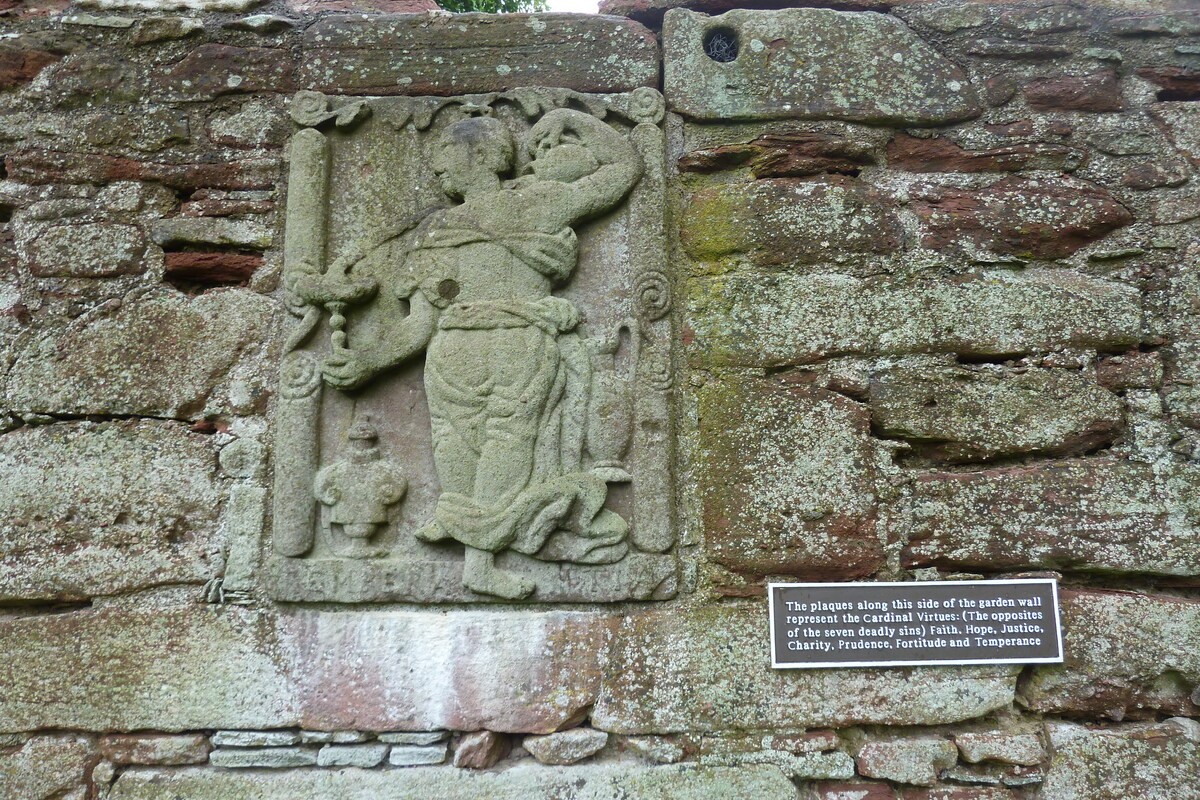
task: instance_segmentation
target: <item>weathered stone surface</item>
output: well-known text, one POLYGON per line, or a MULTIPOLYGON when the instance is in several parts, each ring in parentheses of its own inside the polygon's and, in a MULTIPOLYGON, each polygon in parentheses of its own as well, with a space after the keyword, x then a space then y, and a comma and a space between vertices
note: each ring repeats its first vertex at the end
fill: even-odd
POLYGON ((530 800, 534 798, 569 798, 573 800, 621 800, 635 796, 639 800, 711 800, 715 797, 794 800, 797 789, 778 769, 766 765, 737 768, 668 766, 646 767, 584 765, 567 769, 535 766, 496 772, 477 772, 446 767, 409 770, 298 770, 269 773, 228 772, 190 768, 168 771, 135 768, 120 775, 109 800, 172 800, 178 797, 196 798, 217 797, 227 800, 366 800, 384 797, 394 800, 478 800, 530 800))
POLYGON ((392 746, 388 756, 388 763, 393 766, 405 767, 434 765, 443 763, 447 755, 447 746, 445 741, 429 745, 403 744, 392 746))
POLYGON ((54 42, 52 36, 45 33, 36 33, 28 35, 15 37, 0 43, 0 92, 25 85, 34 79, 48 66, 60 60, 70 48, 54 42))
POLYGON ((953 462, 964 462, 1029 452, 1063 455, 1087 451, 1111 441, 1122 428, 1123 404, 1114 394, 1098 386, 1093 378, 1077 370, 1032 368, 1018 371, 986 366, 969 367, 943 363, 927 364, 902 364, 872 374, 869 395, 872 422, 876 431, 888 437, 912 440, 913 447, 925 457, 953 462))
POLYGON ((1069 111, 1110 112, 1123 110, 1124 104, 1115 72, 1108 70, 1085 75, 1038 79, 1027 84, 1024 89, 1024 95, 1030 107, 1042 111, 1069 111))
MULTIPOLYGON (((1130 37, 1179 36, 1193 35, 1200 32, 1200 16, 1193 10, 1189 11, 1186 3, 1171 4, 1183 13, 1153 13, 1119 17, 1110 20, 1107 25, 1108 30, 1117 36, 1130 37)), ((1151 11, 1160 10, 1152 6, 1144 10, 1151 11)))
POLYGON ((1093 17, 1084 10, 1062 3, 1053 3, 1044 6, 1020 8, 1006 12, 1000 16, 1000 26, 1019 33, 1038 35, 1067 32, 1087 27, 1093 23, 1093 17))
POLYGON ((698 119, 831 118, 872 123, 914 126, 935 125, 971 118, 982 110, 968 77, 955 65, 923 42, 901 21, 890 16, 805 8, 774 11, 733 10, 714 18, 684 10, 669 11, 664 22, 664 85, 669 104, 678 112, 698 119), (717 28, 728 31, 736 41, 736 59, 719 63, 705 53, 706 36, 717 28))
POLYGON ((898 248, 903 234, 892 203, 873 187, 851 179, 836 177, 818 181, 775 179, 723 185, 695 192, 691 196, 682 217, 680 235, 686 253, 697 261, 709 261, 743 253, 751 262, 776 267, 849 260, 859 255, 888 253, 898 248))
POLYGON ((115 608, 90 610, 58 615, 0 619, 0 652, 5 652, 8 666, 5 692, 0 695, 0 730, 59 728, 90 730, 148 730, 175 731, 225 727, 258 728, 294 725, 293 687, 264 640, 262 626, 269 616, 247 609, 189 606, 130 611, 115 608))
POLYGON ((1157 351, 1144 352, 1137 350, 1132 350, 1125 353, 1110 356, 1100 359, 1096 366, 1097 383, 1107 389, 1117 392, 1140 388, 1145 389, 1158 388, 1163 382, 1163 356, 1157 351))
POLYGON ((541 736, 528 736, 523 741, 523 747, 541 763, 551 765, 566 765, 575 763, 596 754, 608 743, 609 734, 590 728, 576 728, 541 736))
POLYGON ((915 204, 914 208, 924 221, 923 244, 936 250, 951 245, 978 248, 997 254, 1046 259, 1065 258, 1081 248, 1134 221, 1133 215, 1104 189, 1096 184, 1065 176, 1051 179, 1007 178, 976 192, 952 189, 943 189, 915 204))
POLYGON ((285 49, 258 47, 240 47, 209 43, 195 48, 159 78, 164 91, 176 99, 199 100, 210 99, 224 94, 269 91, 285 92, 292 90, 293 55, 285 49))
POLYGON ((1157 595, 1143 595, 1113 591, 1061 590, 1065 659, 1063 665, 1039 665, 1022 682, 1019 693, 1028 707, 1036 711, 1089 716, 1106 716, 1113 719, 1152 715, 1155 711, 1192 716, 1200 713, 1200 707, 1193 698, 1200 681, 1200 601, 1157 595))
POLYGON ((1190 172, 1187 162, 1181 159, 1170 159, 1159 162, 1147 162, 1131 166, 1123 174, 1121 180, 1122 185, 1130 188, 1142 190, 1166 187, 1175 187, 1185 184, 1190 178, 1190 172))
POLYGON ((118 304, 108 304, 31 344, 17 356, 3 387, 4 402, 14 410, 53 414, 133 414, 185 418, 213 412, 248 411, 265 400, 266 348, 278 309, 271 300, 248 291, 236 289, 214 291, 191 298, 169 289, 153 289, 130 297, 118 304), (225 383, 232 373, 245 373, 247 382, 239 388, 225 383))
POLYGON ((56 800, 65 796, 77 797, 72 791, 86 787, 86 777, 94 757, 94 741, 83 735, 37 735, 29 738, 14 749, 0 748, 0 798, 7 800, 56 800))
POLYGON ((1149 109, 1154 117, 1162 124, 1172 144, 1196 166, 1200 166, 1200 108, 1196 102, 1160 102, 1149 109))
POLYGON ((277 635, 297 693, 304 698, 304 727, 325 729, 394 730, 428 731, 433 729, 476 730, 486 727, 497 732, 550 733, 575 720, 596 700, 606 646, 617 619, 593 613, 509 611, 463 611, 453 614, 370 610, 353 613, 294 613, 282 620, 277 635), (348 663, 370 665, 349 677, 344 666, 348 663))
POLYGON ((227 111, 218 111, 209 116, 206 126, 210 139, 217 143, 243 149, 252 149, 262 147, 281 147, 286 140, 290 129, 289 122, 282 99, 268 98, 256 98, 227 111))
POLYGON ((1193 543, 1199 508, 1195 499, 1200 477, 1190 467, 1163 472, 1150 465, 1103 458, 970 472, 921 475, 913 485, 913 518, 910 543, 903 553, 906 565, 993 570, 1019 568, 1087 569, 1186 575, 1200 573, 1200 555, 1193 543))
POLYGON ((273 188, 277 179, 278 160, 272 159, 250 159, 212 163, 176 164, 140 161, 127 158, 100 154, 63 152, 44 150, 25 150, 8 155, 5 160, 9 179, 37 185, 56 183, 80 183, 107 184, 120 181, 159 182, 174 188, 191 189, 204 187, 237 190, 255 190, 273 188))
POLYGON ((1061 271, 1026 270, 1020 273, 968 274, 944 283, 908 283, 834 275, 761 277, 739 274, 692 281, 685 340, 694 364, 775 365, 810 361, 834 354, 890 354, 946 352, 980 355, 1008 355, 1046 347, 1071 346, 1114 350, 1139 343, 1142 337, 1141 296, 1132 287, 1061 271))
POLYGON ((942 771, 954 765, 957 761, 958 752, 953 742, 936 738, 912 738, 885 742, 869 742, 860 749, 857 756, 857 764, 860 773, 868 777, 885 779, 899 783, 928 786, 934 784, 942 771))
POLYGON ((136 226, 122 224, 84 224, 80 225, 60 225, 49 228, 35 239, 30 248, 30 269, 34 275, 58 277, 104 277, 141 272, 144 268, 142 257, 146 247, 146 237, 136 226))
POLYGON ((306 29, 297 82, 301 87, 341 94, 410 95, 450 95, 501 90, 526 86, 562 87, 587 92, 617 92, 658 84, 658 44, 650 31, 631 21, 575 14, 479 14, 448 17, 409 15, 380 16, 342 15, 323 18, 306 29))
POLYGON ((215 528, 224 496, 215 478, 215 460, 210 438, 189 433, 182 426, 140 422, 77 423, 22 428, 0 437, 0 575, 0 600, 75 600, 120 593, 167 583, 203 583, 217 571, 215 528))
POLYGON ((688 610, 648 611, 627 616, 618 632, 592 719, 594 727, 616 733, 658 733, 730 729, 797 728, 867 724, 911 725, 944 724, 981 716, 1012 702, 1017 668, 1007 666, 943 667, 929 669, 773 670, 765 631, 767 612, 762 602, 688 610))
POLYGON ((317 750, 298 746, 289 747, 245 748, 217 748, 210 755, 210 762, 217 767, 240 769, 252 768, 261 769, 283 769, 316 765, 318 761, 317 750))
POLYGON ((204 734, 168 735, 144 735, 108 735, 99 740, 99 752, 102 757, 117 764, 160 765, 176 765, 201 764, 207 762, 210 749, 208 739, 204 734))
POLYGON ((484 730, 464 734, 455 748, 453 763, 456 768, 488 769, 509 755, 512 745, 511 738, 505 734, 484 730))
POLYGON ((1039 795, 1044 800, 1191 800, 1200 799, 1200 784, 1196 766, 1200 761, 1200 742, 1179 733, 1173 734, 1166 729, 1171 726, 1162 725, 1149 729, 1092 730, 1080 728, 1058 745, 1039 795))
POLYGON ((747 167, 755 178, 800 177, 825 173, 857 175, 863 167, 873 164, 875 160, 871 145, 867 142, 851 138, 822 133, 801 131, 792 133, 765 134, 749 142, 719 146, 691 152, 680 158, 677 163, 681 172, 709 173, 743 167, 747 167))
POLYGON ((968 733, 956 734, 954 738, 959 751, 964 759, 972 764, 984 761, 999 761, 1012 764, 1031 766, 1038 764, 1046 757, 1045 749, 1040 738, 1034 734, 1010 734, 998 732, 994 733, 968 733))
POLYGON ((1029 169, 1053 169, 1070 173, 1086 161, 1086 151, 1063 145, 1039 143, 1023 143, 1006 147, 983 150, 968 150, 943 137, 920 138, 897 132, 889 143, 886 151, 889 168, 919 173, 940 172, 1014 172, 1029 169))
POLYGON ((381 764, 391 748, 385 744, 328 744, 321 748, 317 755, 317 765, 324 767, 348 767, 371 768, 381 764))
POLYGON ((833 392, 764 381, 713 380, 699 392, 699 492, 708 548, 712 559, 735 571, 753 576, 784 574, 806 579, 850 579, 872 574, 883 562, 882 542, 877 534, 867 408, 833 392))

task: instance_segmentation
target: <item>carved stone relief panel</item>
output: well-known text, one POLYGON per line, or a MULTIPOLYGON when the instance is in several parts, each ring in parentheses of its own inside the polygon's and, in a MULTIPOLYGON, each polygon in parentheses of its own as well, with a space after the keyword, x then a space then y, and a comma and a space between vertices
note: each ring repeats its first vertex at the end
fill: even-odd
POLYGON ((263 561, 269 594, 278 600, 352 602, 614 601, 673 597, 679 570, 672 505, 671 292, 664 268, 663 98, 651 88, 603 96, 553 89, 524 89, 483 95, 345 100, 302 91, 291 102, 298 130, 292 141, 285 242, 285 293, 294 318, 282 361, 275 429, 273 522, 263 561))

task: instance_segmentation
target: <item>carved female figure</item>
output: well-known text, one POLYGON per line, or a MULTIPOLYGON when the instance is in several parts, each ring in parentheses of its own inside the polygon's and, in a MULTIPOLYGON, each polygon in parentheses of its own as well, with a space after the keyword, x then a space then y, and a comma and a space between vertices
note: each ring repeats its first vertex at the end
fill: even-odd
POLYGON ((591 366, 577 328, 581 315, 569 301, 552 295, 552 288, 568 280, 577 262, 577 239, 571 226, 617 205, 641 176, 641 159, 622 135, 592 116, 561 108, 545 114, 528 132, 532 174, 504 182, 514 162, 514 142, 504 125, 491 117, 472 117, 446 127, 432 164, 446 195, 461 203, 429 213, 411 232, 376 247, 355 269, 382 274, 385 287, 409 302, 409 315, 398 318, 378 340, 336 346, 322 369, 327 383, 348 390, 426 349, 424 377, 432 424, 434 456, 442 491, 432 521, 416 534, 425 541, 455 540, 465 545, 463 584, 475 591, 511 599, 525 598, 536 588, 531 581, 495 567, 494 555, 507 548, 546 560, 610 564, 626 555, 627 522, 603 506, 608 492, 604 480, 582 468, 591 366))

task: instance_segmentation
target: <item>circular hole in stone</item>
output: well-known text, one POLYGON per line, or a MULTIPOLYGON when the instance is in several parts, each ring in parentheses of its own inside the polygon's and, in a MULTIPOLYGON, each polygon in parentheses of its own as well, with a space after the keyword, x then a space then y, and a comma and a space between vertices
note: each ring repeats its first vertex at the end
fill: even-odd
POLYGON ((447 300, 453 300, 460 293, 460 286, 454 279, 445 279, 440 281, 437 287, 438 294, 443 298, 447 300))
POLYGON ((703 49, 708 57, 719 62, 732 62, 737 58, 739 50, 737 33, 729 27, 718 27, 707 32, 703 40, 703 49))

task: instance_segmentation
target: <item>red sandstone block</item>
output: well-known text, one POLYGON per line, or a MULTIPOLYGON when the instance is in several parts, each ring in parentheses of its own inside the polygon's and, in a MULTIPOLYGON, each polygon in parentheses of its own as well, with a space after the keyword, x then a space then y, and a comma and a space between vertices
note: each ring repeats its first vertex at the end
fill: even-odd
POLYGON ((1124 104, 1115 72, 1108 70, 1087 75, 1037 79, 1027 85, 1023 92, 1031 108, 1044 111, 1072 111, 1107 112, 1124 110, 1124 104))

